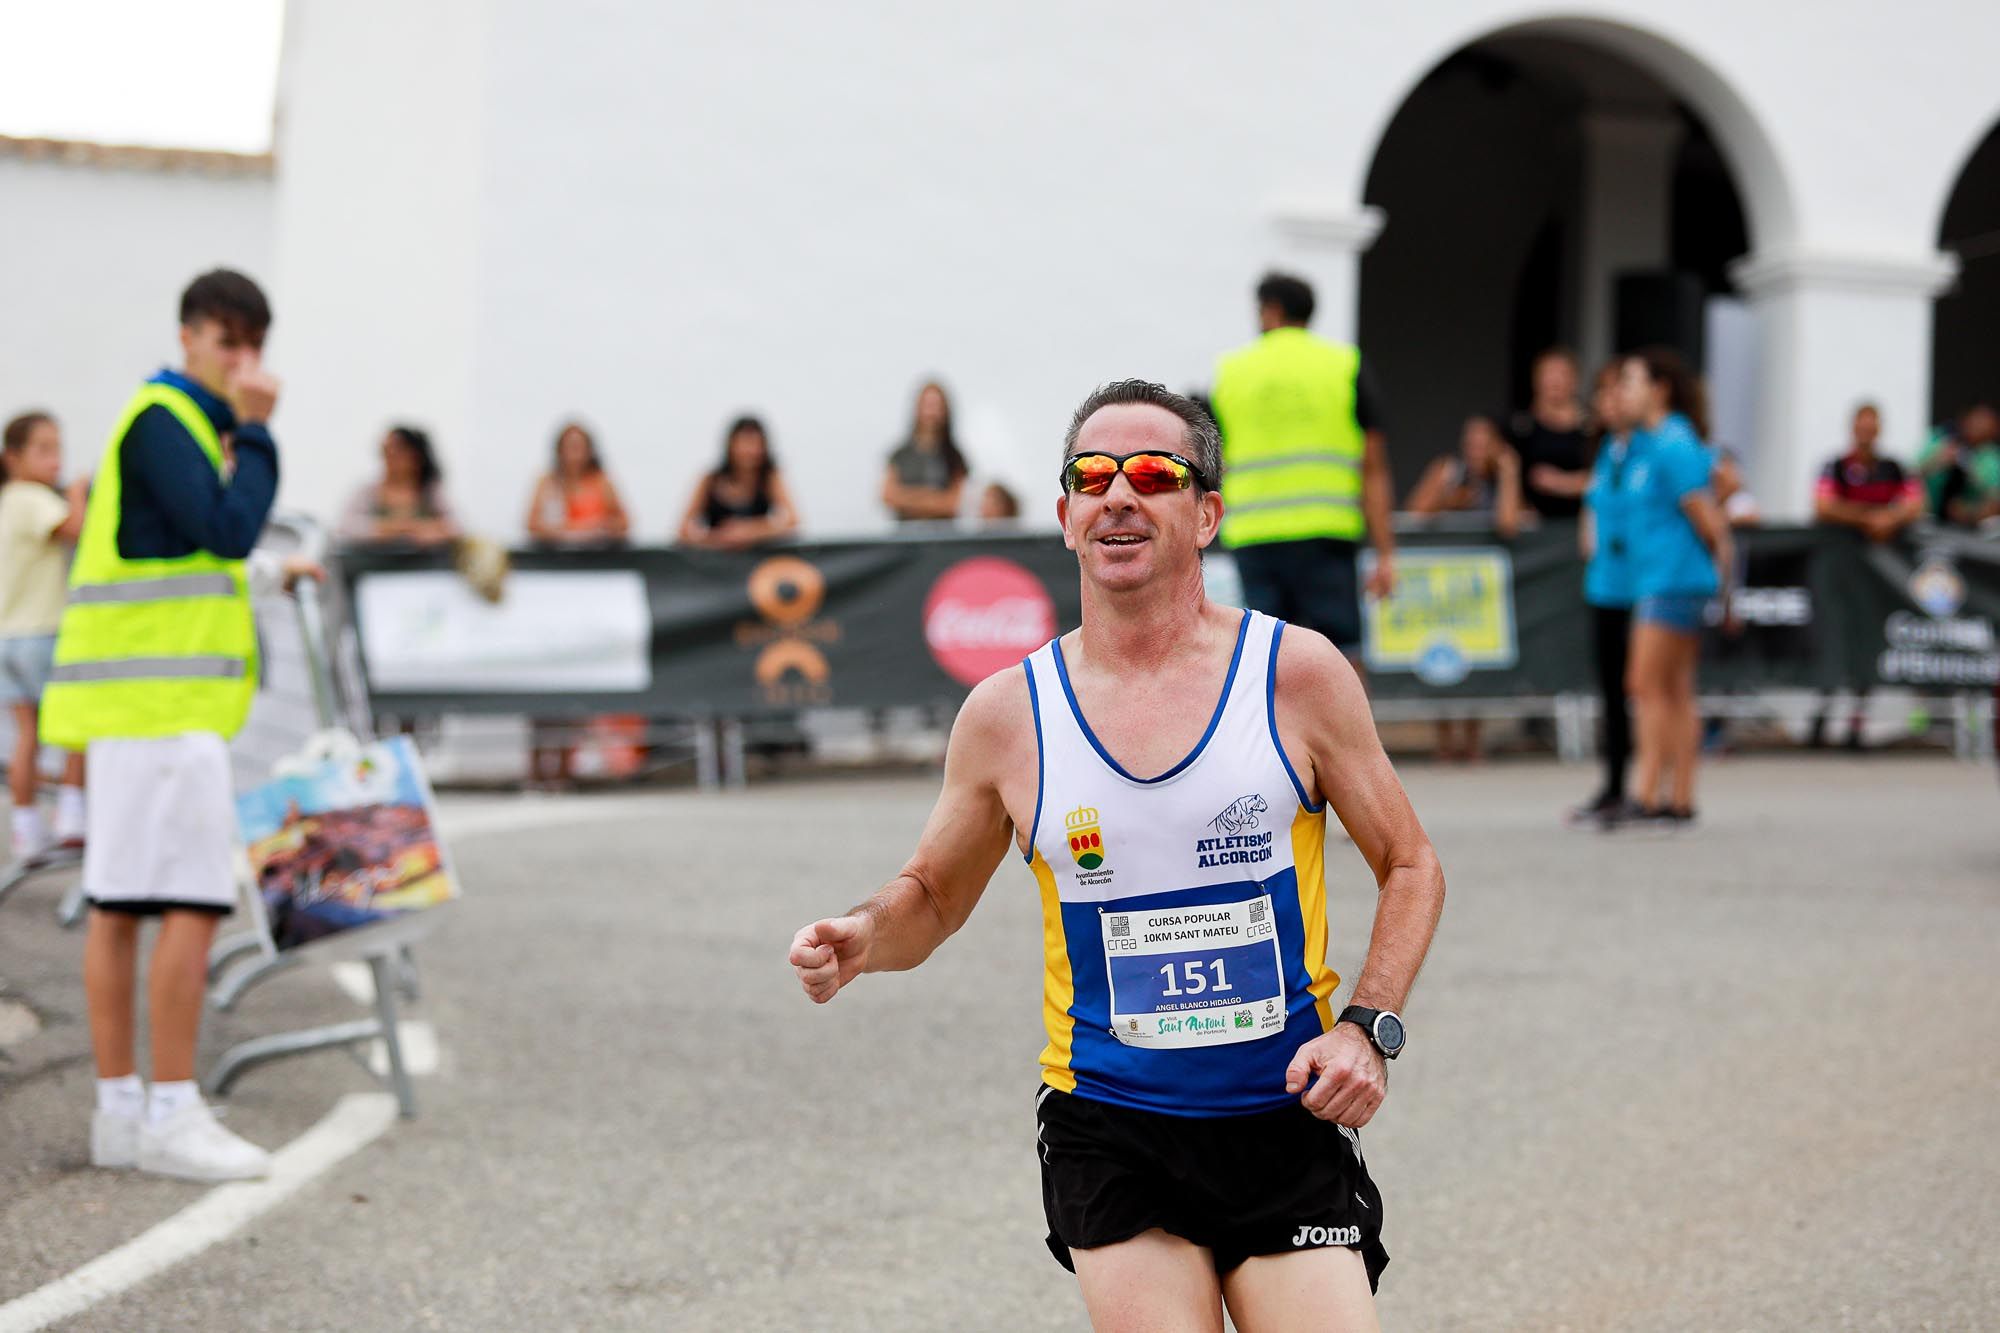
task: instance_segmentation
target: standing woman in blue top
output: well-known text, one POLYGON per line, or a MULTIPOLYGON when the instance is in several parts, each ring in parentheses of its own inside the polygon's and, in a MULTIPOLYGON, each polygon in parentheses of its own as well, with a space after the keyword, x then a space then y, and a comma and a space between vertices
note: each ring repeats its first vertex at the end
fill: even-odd
POLYGON ((1706 428, 1705 398, 1698 381, 1673 351, 1655 348, 1626 358, 1619 378, 1624 407, 1644 442, 1630 466, 1632 542, 1635 602, 1627 687, 1637 714, 1638 749, 1633 794, 1644 818, 1674 826, 1691 825, 1700 725, 1695 692, 1696 669, 1705 613, 1711 599, 1720 599, 1726 622, 1730 615, 1728 578, 1735 561, 1730 529, 1710 486, 1714 452, 1702 441, 1706 428), (1661 796, 1667 773, 1672 778, 1671 797, 1661 796))
POLYGON ((1574 827, 1610 827, 1633 812, 1626 796, 1626 773, 1633 743, 1626 688, 1635 582, 1632 555, 1631 513, 1635 452, 1644 437, 1635 436, 1620 385, 1621 363, 1613 362, 1598 371, 1591 406, 1591 423, 1597 437, 1594 461, 1582 500, 1579 528, 1580 553, 1585 561, 1584 594, 1591 616, 1593 654, 1601 696, 1603 781, 1595 797, 1570 812, 1568 822, 1574 827))

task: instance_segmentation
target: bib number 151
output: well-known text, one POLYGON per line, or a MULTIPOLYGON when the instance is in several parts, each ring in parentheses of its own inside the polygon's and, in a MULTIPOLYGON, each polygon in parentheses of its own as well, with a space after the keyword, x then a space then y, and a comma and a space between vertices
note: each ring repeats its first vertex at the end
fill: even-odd
POLYGON ((1170 998, 1207 994, 1222 995, 1235 990, 1227 978, 1224 958, 1215 958, 1210 960, 1190 959, 1166 963, 1158 970, 1164 979, 1161 995, 1170 998))

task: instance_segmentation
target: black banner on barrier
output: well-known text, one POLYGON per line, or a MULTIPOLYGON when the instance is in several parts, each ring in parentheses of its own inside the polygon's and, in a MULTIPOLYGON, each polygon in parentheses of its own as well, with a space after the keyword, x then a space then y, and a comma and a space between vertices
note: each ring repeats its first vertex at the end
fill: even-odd
MULTIPOLYGON (((660 716, 757 716, 814 707, 880 707, 957 702, 972 684, 1076 624, 1080 605, 1076 559, 1053 534, 805 544, 743 554, 661 549, 517 553, 500 603, 484 603, 439 555, 352 551, 340 559, 374 704, 385 712, 527 712, 546 717, 628 712, 660 716)), ((1932 692, 1991 687, 2000 673, 2000 542, 1934 534, 1914 544, 1875 547, 1844 531, 1774 527, 1741 533, 1740 634, 1709 633, 1702 676, 1704 691, 1898 685, 1932 692)), ((1502 543, 1490 533, 1414 532, 1399 536, 1397 593, 1366 611, 1371 693, 1380 698, 1506 698, 1593 690, 1588 624, 1574 525, 1549 524, 1502 543)))

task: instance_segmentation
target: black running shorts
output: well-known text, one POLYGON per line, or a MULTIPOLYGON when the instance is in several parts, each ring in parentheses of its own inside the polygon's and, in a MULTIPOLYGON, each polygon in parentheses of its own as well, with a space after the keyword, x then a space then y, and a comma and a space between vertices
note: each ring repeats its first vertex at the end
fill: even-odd
POLYGON ((1389 1259, 1381 1242, 1382 1200, 1363 1163, 1357 1134, 1315 1117, 1298 1104, 1267 1112, 1225 1117, 1183 1117, 1128 1109, 1043 1087, 1038 1092, 1038 1141, 1049 1248, 1059 1262, 1074 1272, 1070 1251, 1114 1244, 1156 1227, 1212 1250, 1217 1273, 1226 1274, 1249 1257, 1336 1245, 1359 1250, 1373 1289, 1389 1259))

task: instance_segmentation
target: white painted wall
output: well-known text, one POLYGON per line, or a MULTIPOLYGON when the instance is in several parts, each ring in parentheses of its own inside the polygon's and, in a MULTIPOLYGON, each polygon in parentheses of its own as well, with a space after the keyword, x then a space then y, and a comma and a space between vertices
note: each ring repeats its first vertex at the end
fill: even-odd
POLYGON ((52 410, 64 427, 68 467, 73 471, 93 471, 110 429, 136 385, 163 365, 178 363, 177 320, 180 291, 195 274, 218 265, 237 267, 263 280, 271 273, 274 184, 268 176, 218 176, 197 171, 75 165, 0 155, 0 418, 31 408, 52 410))

